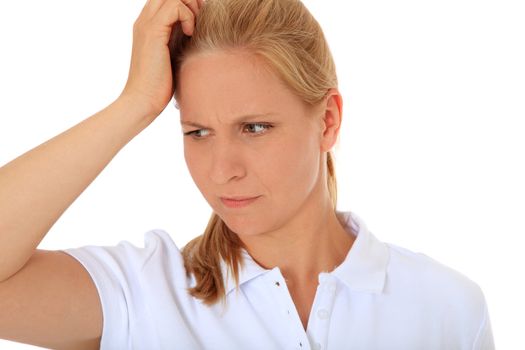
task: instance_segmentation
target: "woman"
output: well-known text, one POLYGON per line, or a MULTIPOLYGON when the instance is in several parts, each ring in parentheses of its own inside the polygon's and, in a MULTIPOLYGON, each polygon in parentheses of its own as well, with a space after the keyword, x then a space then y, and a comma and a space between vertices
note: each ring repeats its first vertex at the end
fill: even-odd
POLYGON ((154 349, 170 348, 191 349, 325 349, 490 349, 494 347, 484 295, 474 282, 427 257, 377 240, 355 213, 336 211, 336 181, 331 149, 336 142, 342 119, 342 98, 338 90, 334 64, 320 27, 298 0, 149 0, 135 23, 133 48, 129 78, 119 98, 104 110, 0 168, 0 310, 0 338, 53 348, 154 349), (115 247, 90 246, 56 252, 35 250, 52 225, 120 150, 162 112, 174 94, 180 112, 186 162, 194 181, 214 212, 204 233, 179 250, 165 231, 156 230, 146 233, 144 249, 124 242, 115 247))

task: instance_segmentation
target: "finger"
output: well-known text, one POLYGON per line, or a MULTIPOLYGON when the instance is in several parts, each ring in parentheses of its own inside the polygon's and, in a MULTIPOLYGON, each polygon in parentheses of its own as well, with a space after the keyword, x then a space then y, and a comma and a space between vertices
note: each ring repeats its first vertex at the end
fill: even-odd
POLYGON ((199 11, 200 8, 198 0, 181 0, 186 6, 190 8, 194 15, 197 15, 199 11))
POLYGON ((179 14, 179 18, 184 33, 190 36, 194 34, 193 33, 195 25, 195 16, 193 12, 186 7, 182 7, 180 12, 179 14))
POLYGON ((141 13, 143 13, 148 19, 154 16, 155 15, 166 0, 148 0, 145 5, 141 13))
POLYGON ((153 19, 153 21, 160 24, 164 26, 173 26, 178 20, 181 24, 182 29, 185 34, 190 36, 193 34, 194 24, 194 20, 195 16, 193 12, 188 7, 178 0, 174 1, 167 0, 161 7, 153 19))

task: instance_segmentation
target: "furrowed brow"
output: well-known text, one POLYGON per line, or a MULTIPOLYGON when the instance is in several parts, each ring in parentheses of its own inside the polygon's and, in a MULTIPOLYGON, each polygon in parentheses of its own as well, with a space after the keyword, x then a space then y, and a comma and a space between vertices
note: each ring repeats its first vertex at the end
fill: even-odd
MULTIPOLYGON (((231 122, 232 125, 241 124, 249 121, 253 121, 255 119, 275 115, 275 113, 267 113, 265 114, 255 114, 245 115, 240 117, 236 119, 231 122)), ((190 121, 181 120, 181 125, 187 126, 191 126, 204 129, 211 129, 206 126, 190 121)))

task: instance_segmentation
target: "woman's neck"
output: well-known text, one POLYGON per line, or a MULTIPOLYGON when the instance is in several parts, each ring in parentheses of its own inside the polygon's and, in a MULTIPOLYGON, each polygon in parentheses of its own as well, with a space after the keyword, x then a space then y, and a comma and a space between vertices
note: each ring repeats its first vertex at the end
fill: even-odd
POLYGON ((287 283, 304 285, 312 283, 317 285, 318 276, 320 272, 331 272, 344 261, 355 239, 354 235, 347 233, 339 221, 328 199, 322 208, 312 206, 304 208, 289 222, 278 230, 249 237, 240 237, 248 252, 257 263, 267 269, 279 267, 287 283))

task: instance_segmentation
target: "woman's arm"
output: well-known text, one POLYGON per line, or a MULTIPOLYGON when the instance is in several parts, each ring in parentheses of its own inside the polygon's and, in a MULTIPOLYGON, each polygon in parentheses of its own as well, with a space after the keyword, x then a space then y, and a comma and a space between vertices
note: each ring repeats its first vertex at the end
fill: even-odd
POLYGON ((172 97, 173 89, 170 56, 168 45, 173 26, 179 22, 185 34, 193 34, 194 18, 203 2, 199 0, 175 0, 149 0, 134 24, 132 54, 128 81, 119 98, 106 108, 70 129, 26 153, 0 168, 0 281, 4 281, 21 269, 31 256, 42 239, 62 214, 99 174, 119 151, 134 137, 150 124, 164 109, 172 97))
POLYGON ((153 121, 167 105, 173 93, 170 57, 168 43, 173 25, 180 21, 184 32, 189 35, 193 32, 194 16, 203 4, 201 0, 175 0, 148 0, 134 26, 132 55, 128 81, 120 96, 106 108, 59 135, 22 155, 0 168, 0 338, 52 348, 69 349, 99 349, 102 333, 103 319, 101 305, 95 284, 88 273, 76 259, 60 251, 35 250, 42 239, 62 214, 98 175, 122 148, 153 121))
POLYGON ((100 173, 112 159, 128 142, 145 128, 154 118, 145 108, 141 108, 124 94, 105 109, 81 122, 77 125, 26 153, 0 168, 0 281, 5 280, 21 269, 31 256, 42 239, 62 214, 100 173))

